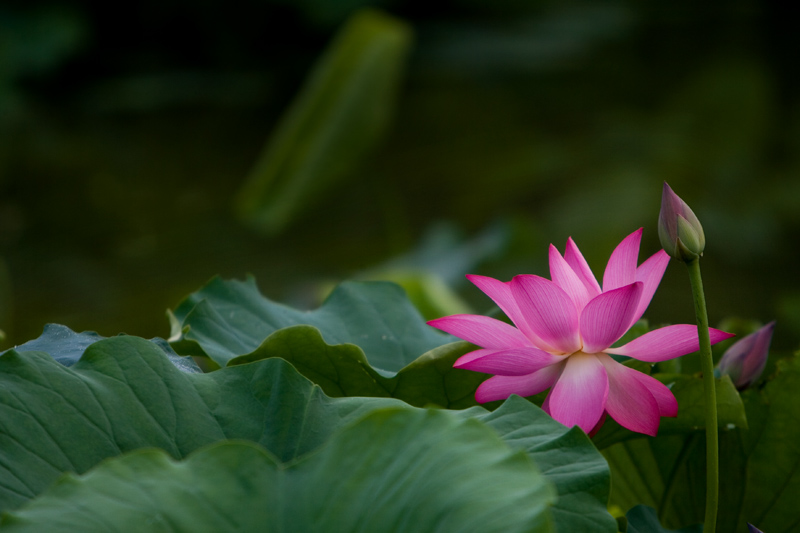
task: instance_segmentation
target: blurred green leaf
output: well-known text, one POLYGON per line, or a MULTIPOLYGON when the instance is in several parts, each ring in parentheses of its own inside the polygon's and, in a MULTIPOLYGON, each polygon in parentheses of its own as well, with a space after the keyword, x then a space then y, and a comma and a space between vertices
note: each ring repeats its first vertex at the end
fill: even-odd
POLYGON ((704 509, 705 468, 697 465, 695 459, 706 454, 701 433, 687 435, 660 436, 654 439, 642 438, 623 441, 603 450, 612 472, 612 490, 610 503, 625 510, 640 504, 658 509, 659 517, 669 528, 702 522, 704 509), (672 506, 672 500, 677 494, 684 506, 672 506), (667 517, 667 508, 672 514, 667 517))
POLYGON ((390 281, 398 284, 404 289, 409 299, 419 311, 423 317, 427 320, 455 314, 468 314, 472 312, 470 308, 457 293, 446 284, 443 279, 436 275, 425 271, 401 270, 384 270, 373 278, 390 281))
POLYGON ((286 112, 237 196, 236 208, 241 217, 252 226, 268 234, 278 233, 302 210, 314 203, 324 203, 325 194, 336 184, 351 176, 364 159, 381 140, 388 127, 405 62, 412 38, 410 29, 403 22, 374 10, 361 10, 351 17, 315 66, 302 90, 286 112))
POLYGON ((426 229, 413 249, 401 255, 394 257, 383 263, 362 273, 368 279, 384 279, 385 272, 427 272, 435 275, 449 285, 465 282, 465 274, 476 270, 479 264, 497 256, 507 249, 511 239, 512 225, 507 221, 502 220, 491 223, 474 236, 469 237, 454 223, 441 221, 435 223, 426 229))
MULTIPOLYGON (((704 395, 703 383, 701 378, 693 376, 656 374, 655 377, 669 386, 679 403, 679 412, 677 418, 662 418, 660 432, 665 434, 686 432, 705 428, 704 395)), ((735 427, 742 428, 747 428, 747 419, 741 397, 728 376, 724 376, 715 381, 718 426, 729 430, 735 427)))
POLYGON ((442 222, 428 228, 418 244, 410 251, 387 261, 358 275, 359 279, 392 281, 402 286, 415 306, 427 320, 449 315, 474 312, 452 288, 465 283, 465 273, 477 271, 478 264, 496 255, 507 246, 510 236, 509 224, 501 222, 491 224, 477 235, 467 239, 455 224, 442 222))
POLYGON ((220 443, 192 454, 182 464, 173 463, 165 452, 152 450, 139 451, 103 464, 82 478, 64 476, 52 489, 24 509, 2 519, 8 531, 131 531, 151 530, 206 531, 259 531, 312 532, 391 531, 553 532, 548 508, 556 493, 524 453, 512 452, 493 431, 475 420, 460 420, 446 411, 377 410, 331 438, 318 452, 285 466, 258 447, 245 443, 220 443))
POLYGON ((0 49, 0 84, 8 82, 22 76, 41 74, 54 68, 82 45, 87 33, 86 22, 79 11, 61 5, 57 7, 49 7, 16 12, 0 8, 0 33, 3 37, 0 49))
POLYGON ((660 523, 656 514, 655 510, 651 507, 640 505, 631 509, 626 516, 628 526, 627 533, 668 533, 672 531, 676 533, 701 533, 704 528, 699 524, 678 530, 669 530, 663 527, 660 523))

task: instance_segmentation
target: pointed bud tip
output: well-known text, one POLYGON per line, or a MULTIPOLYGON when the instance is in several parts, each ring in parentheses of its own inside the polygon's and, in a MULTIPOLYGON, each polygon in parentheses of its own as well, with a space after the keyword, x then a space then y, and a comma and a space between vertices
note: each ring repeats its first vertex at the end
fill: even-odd
POLYGON ((663 183, 661 209, 659 214, 658 227, 659 239, 664 250, 673 258, 687 262, 696 259, 702 255, 705 245, 705 239, 703 230, 699 221, 687 204, 679 197, 673 191, 666 182, 663 183))

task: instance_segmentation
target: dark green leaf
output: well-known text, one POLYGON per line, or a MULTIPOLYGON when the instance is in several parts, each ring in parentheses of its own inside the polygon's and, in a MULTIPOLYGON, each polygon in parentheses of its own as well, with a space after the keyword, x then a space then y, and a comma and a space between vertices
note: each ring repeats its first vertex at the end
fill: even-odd
POLYGON ((37 495, 64 471, 83 473, 105 458, 143 447, 160 447, 177 459, 204 445, 228 438, 240 438, 259 442, 284 462, 315 448, 339 425, 377 407, 403 404, 391 399, 342 398, 333 401, 295 372, 285 361, 274 359, 207 374, 185 374, 174 367, 155 344, 135 337, 116 337, 93 343, 78 363, 68 369, 43 352, 7 352, 0 357, 0 509, 14 508, 37 495))
POLYGON ((677 530, 666 530, 660 523, 653 508, 641 505, 631 509, 626 516, 628 524, 627 533, 668 533, 672 531, 676 533, 701 533, 704 528, 700 524, 677 530))
POLYGON ((244 364, 263 359, 277 357, 287 360, 303 375, 322 388, 326 394, 333 397, 352 396, 393 397, 419 407, 431 405, 450 408, 461 408, 476 405, 473 394, 486 375, 453 368, 453 363, 462 355, 475 348, 468 343, 461 341, 445 345, 431 350, 395 374, 381 371, 370 366, 361 348, 352 344, 329 345, 324 341, 316 328, 309 326, 295 326, 278 330, 271 335, 253 353, 230 360, 229 366, 244 364))
POLYGON ((607 511, 610 480, 609 468, 604 458, 598 453, 585 433, 576 427, 567 428, 554 420, 541 409, 516 395, 512 395, 494 412, 482 414, 471 414, 481 412, 477 408, 462 412, 478 419, 490 426, 511 446, 525 450, 534 460, 548 479, 555 484, 559 497, 551 511, 558 531, 565 532, 590 531, 594 533, 616 532, 616 521, 607 511))
MULTIPOLYGON (((677 418, 662 418, 660 434, 681 433, 692 430, 705 429, 704 390, 702 378, 680 375, 669 376, 661 374, 654 376, 669 386, 679 403, 679 413, 677 418)), ((715 380, 718 426, 725 429, 747 428, 747 419, 741 397, 728 376, 715 380)))

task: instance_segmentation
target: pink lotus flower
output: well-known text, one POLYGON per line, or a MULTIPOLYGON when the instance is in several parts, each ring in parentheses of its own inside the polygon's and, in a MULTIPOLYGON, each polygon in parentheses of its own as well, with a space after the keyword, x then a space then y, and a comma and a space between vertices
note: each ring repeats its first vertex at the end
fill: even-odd
MULTIPOLYGON (((606 413, 627 429, 656 436, 661 416, 676 417, 679 405, 670 390, 656 379, 618 363, 607 354, 618 354, 653 363, 670 359, 696 351, 699 345, 696 326, 685 324, 669 326, 649 332, 620 347, 610 348, 642 315, 649 304, 670 258, 662 249, 637 267, 642 228, 624 239, 613 252, 606 267, 601 288, 574 242, 569 238, 563 258, 554 246, 550 245, 549 262, 552 281, 536 275, 517 275, 508 283, 484 276, 468 275, 468 279, 491 298, 510 318, 516 327, 492 318, 478 315, 455 315, 432 320, 428 324, 482 347, 459 358, 453 366, 494 375, 480 385, 476 392, 476 400, 481 403, 504 399, 511 395, 530 396, 551 389, 542 407, 556 420, 567 426, 579 425, 587 434, 599 428, 606 413)), ((711 342, 716 343, 733 335, 711 328, 711 342)))

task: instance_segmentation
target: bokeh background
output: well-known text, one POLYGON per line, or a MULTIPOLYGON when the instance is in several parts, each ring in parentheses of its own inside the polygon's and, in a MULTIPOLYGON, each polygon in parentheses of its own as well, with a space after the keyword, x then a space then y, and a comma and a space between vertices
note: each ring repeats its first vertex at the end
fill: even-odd
MULTIPOLYGON (((165 311, 216 274, 240 278, 251 272, 268 297, 302 307, 315 307, 332 284, 346 278, 390 278, 403 281, 426 314, 490 309, 490 301, 463 279, 467 271, 508 279, 519 273, 547 274, 547 246, 574 238, 599 278, 613 247, 628 233, 645 226, 641 260, 659 249, 656 226, 663 180, 691 205, 703 223, 708 241, 703 266, 712 325, 727 317, 778 322, 772 347, 789 351, 800 343, 800 178, 800 71, 795 67, 800 38, 786 5, 748 0, 722 2, 455 0, 432 2, 417 0, 253 0, 228 3, 146 0, 121 5, 107 2, 6 0, 0 7, 0 320, 6 348, 38 336, 47 321, 110 335, 122 332, 148 337, 169 335, 165 311), (330 158, 305 175, 308 198, 295 202, 280 226, 260 227, 236 208, 249 183, 293 182, 293 173, 266 170, 278 139, 289 139, 287 109, 309 109, 308 89, 350 18, 364 8, 380 8, 403 41, 397 53, 366 68, 355 83, 390 84, 375 108, 383 119, 364 149, 349 122, 333 132, 342 142, 340 172, 330 158)), ((653 323, 693 321, 686 269, 673 262, 647 314, 653 323)), ((285 203, 280 187, 266 187, 262 202, 285 203)), ((358 99, 341 113, 358 113, 358 99)))

